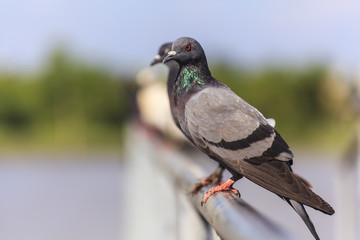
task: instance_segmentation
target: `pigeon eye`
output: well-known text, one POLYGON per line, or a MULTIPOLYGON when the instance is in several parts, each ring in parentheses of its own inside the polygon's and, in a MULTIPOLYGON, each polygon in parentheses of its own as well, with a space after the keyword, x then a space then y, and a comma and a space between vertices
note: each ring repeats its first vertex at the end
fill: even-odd
POLYGON ((191 49, 191 45, 189 44, 188 43, 185 47, 186 52, 187 51, 190 51, 191 49))

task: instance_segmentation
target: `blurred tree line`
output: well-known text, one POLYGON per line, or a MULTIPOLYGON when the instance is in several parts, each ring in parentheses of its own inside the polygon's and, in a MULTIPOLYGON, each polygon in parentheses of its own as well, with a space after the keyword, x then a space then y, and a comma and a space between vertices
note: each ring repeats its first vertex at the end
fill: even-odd
POLYGON ((94 147, 105 148, 117 148, 121 145, 124 126, 133 107, 133 100, 136 86, 133 80, 118 76, 100 67, 73 60, 61 51, 53 53, 45 69, 38 74, 29 76, 25 75, 4 73, 0 75, 0 148, 6 148, 12 150, 21 149, 56 149, 81 150, 90 149, 94 147))
MULTIPOLYGON (((125 124, 131 115, 135 106, 134 98, 137 86, 134 77, 120 77, 100 67, 73 60, 61 51, 56 51, 51 57, 43 71, 37 74, 27 75, 12 73, 0 73, 0 149, 8 149, 16 151, 20 149, 54 149, 80 150, 91 149, 95 147, 102 148, 119 149, 123 140, 123 132, 125 124)), ((314 65, 299 68, 283 67, 266 67, 259 69, 248 69, 231 67, 223 62, 211 67, 213 75, 225 83, 244 99, 257 108, 268 118, 274 118, 276 122, 276 128, 290 143, 295 142, 305 145, 310 145, 316 142, 323 146, 336 145, 345 138, 351 129, 353 121, 349 104, 349 92, 344 83, 331 76, 325 67, 320 65, 314 65)))

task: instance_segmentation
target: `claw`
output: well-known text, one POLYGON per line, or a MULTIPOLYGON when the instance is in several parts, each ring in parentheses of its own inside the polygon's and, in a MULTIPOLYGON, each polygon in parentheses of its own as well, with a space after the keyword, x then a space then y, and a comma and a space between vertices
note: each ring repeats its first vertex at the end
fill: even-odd
POLYGON ((201 188, 205 186, 201 181, 199 182, 194 184, 193 188, 189 191, 189 194, 196 194, 201 188))
POLYGON ((200 183, 205 186, 206 185, 210 184, 211 183, 208 178, 204 178, 200 180, 200 183))
POLYGON ((190 194, 194 194, 196 193, 203 187, 210 184, 217 184, 222 183, 221 179, 224 168, 220 166, 217 168, 216 168, 214 172, 207 177, 202 179, 197 183, 195 184, 189 193, 190 194))
POLYGON ((230 179, 225 182, 222 184, 221 185, 210 188, 205 194, 201 202, 202 207, 203 205, 203 204, 207 202, 207 201, 211 196, 217 192, 227 191, 231 191, 232 192, 236 195, 240 197, 240 192, 232 187, 235 182, 231 177, 230 179))
POLYGON ((236 189, 232 188, 231 190, 233 193, 239 197, 241 197, 241 196, 240 192, 236 189))
POLYGON ((224 192, 228 198, 232 200, 235 199, 229 192, 224 192))

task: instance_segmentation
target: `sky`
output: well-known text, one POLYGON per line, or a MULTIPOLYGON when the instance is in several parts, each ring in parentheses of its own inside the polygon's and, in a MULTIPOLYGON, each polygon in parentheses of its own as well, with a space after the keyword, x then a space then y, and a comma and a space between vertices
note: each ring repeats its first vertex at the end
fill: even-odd
POLYGON ((346 71, 358 72, 360 68, 360 0, 340 0, 264 1, 256 0, 252 1, 188 0, 127 1, 111 0, 96 1, 74 0, 1 0, 0 5, 0 69, 31 70, 40 68, 45 64, 50 52, 54 49, 60 47, 67 49, 72 55, 94 62, 100 62, 120 72, 134 72, 149 64, 162 43, 172 41, 181 36, 189 36, 198 40, 204 48, 210 63, 226 59, 234 64, 257 64, 265 62, 305 62, 313 60, 321 60, 336 68, 346 71))

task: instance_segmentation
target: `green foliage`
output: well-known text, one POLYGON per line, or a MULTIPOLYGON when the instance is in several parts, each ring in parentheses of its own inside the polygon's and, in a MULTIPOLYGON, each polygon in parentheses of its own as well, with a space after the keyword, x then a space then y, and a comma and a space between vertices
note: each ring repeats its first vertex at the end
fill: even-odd
MULTIPOLYGON (((136 87, 134 80, 121 78, 100 67, 73 60, 68 57, 62 52, 58 51, 53 54, 44 70, 38 74, 30 76, 13 73, 0 73, 0 150, 41 149, 85 150, 99 148, 119 149, 122 143, 124 124, 129 119, 133 106, 136 87)), ((251 69, 235 68, 225 64, 218 64, 211 67, 213 75, 233 89, 238 95, 257 108, 268 118, 274 118, 276 122, 276 128, 290 144, 297 143, 304 145, 310 145, 316 142, 316 146, 334 146, 341 142, 351 129, 353 121, 349 118, 344 120, 339 116, 345 116, 344 109, 349 109, 346 91, 337 94, 334 80, 328 81, 328 72, 324 66, 310 66, 301 68, 279 67, 265 67, 261 69, 251 69), (342 100, 338 101, 340 95, 342 100)))
POLYGON ((0 74, 0 143, 2 147, 22 145, 29 148, 38 147, 80 150, 92 149, 94 147, 120 147, 122 139, 122 133, 124 125, 130 111, 130 102, 135 90, 135 83, 121 79, 100 68, 72 61, 61 52, 56 52, 52 57, 43 73, 30 78, 19 75, 10 75, 0 74))

